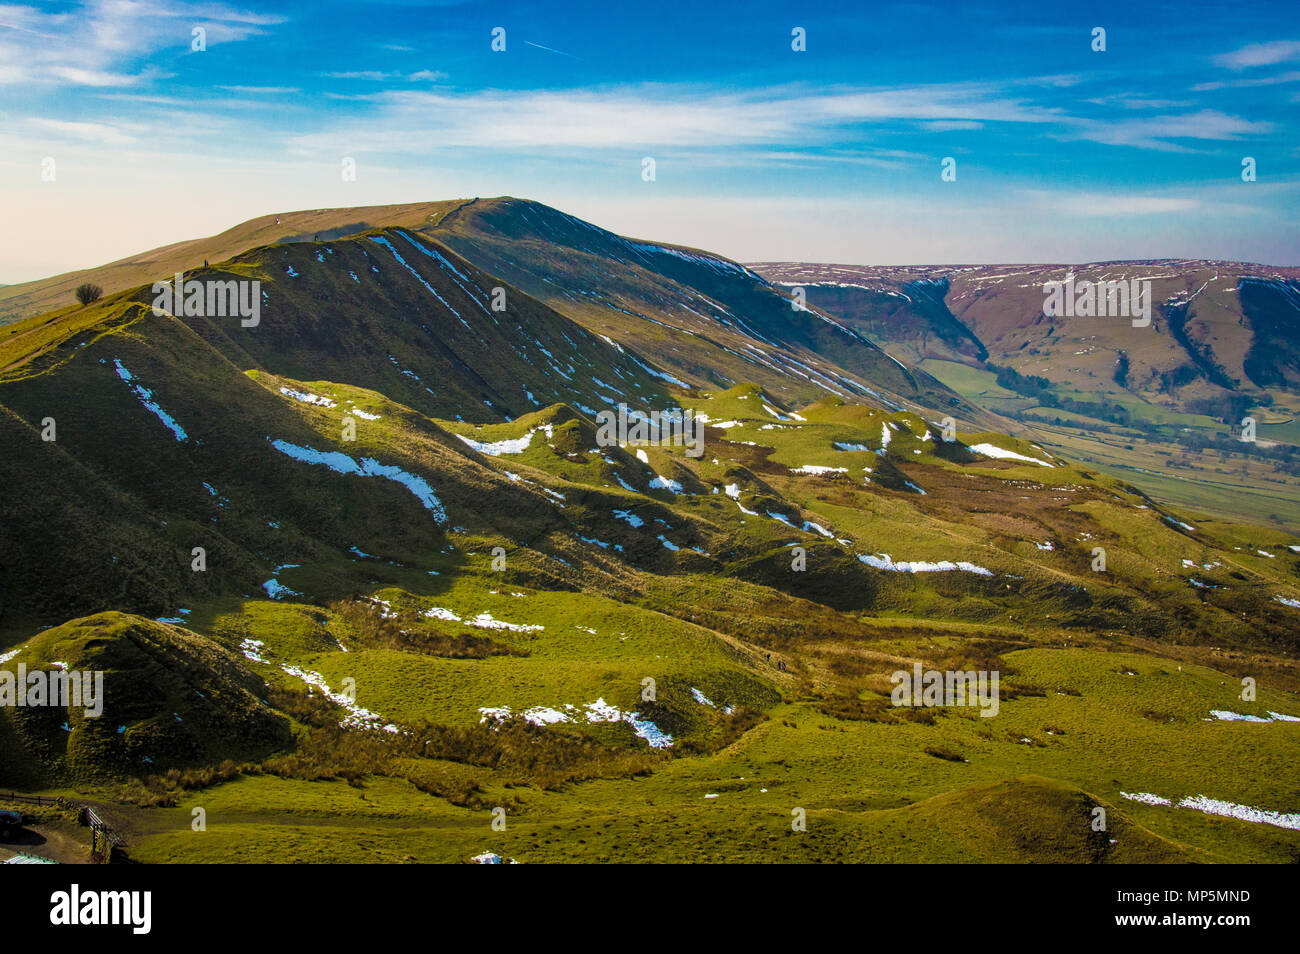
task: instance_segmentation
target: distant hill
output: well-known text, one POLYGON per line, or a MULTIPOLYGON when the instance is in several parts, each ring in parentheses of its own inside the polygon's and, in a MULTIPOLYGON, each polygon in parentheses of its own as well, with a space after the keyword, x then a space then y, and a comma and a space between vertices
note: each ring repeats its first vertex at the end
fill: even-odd
POLYGON ((786 263, 755 263, 754 270, 783 287, 803 286, 810 300, 913 362, 934 359, 1011 368, 1019 374, 1101 396, 1129 392, 1157 405, 1184 411, 1234 407, 1231 395, 1259 395, 1273 388, 1300 389, 1300 269, 1195 260, 1154 260, 1076 265, 1033 265, 888 267, 786 263), (1046 281, 1062 282, 1071 274, 1076 282, 1150 281, 1152 302, 1150 327, 1137 327, 1120 317, 1047 317, 1044 313, 1046 281))
POLYGON ((1155 260, 1072 265, 925 266, 891 267, 768 262, 750 266, 790 294, 799 286, 808 300, 1009 423, 1002 425, 1156 491, 1169 501, 1274 523, 1300 520, 1300 505, 1287 487, 1300 471, 1300 269, 1198 260, 1155 260), (1049 282, 1063 283, 1072 279, 1076 298, 1088 285, 1110 282, 1150 289, 1149 324, 1136 328, 1131 317, 1048 317, 1049 282), (1254 440, 1241 440, 1243 422, 1254 422, 1254 440))

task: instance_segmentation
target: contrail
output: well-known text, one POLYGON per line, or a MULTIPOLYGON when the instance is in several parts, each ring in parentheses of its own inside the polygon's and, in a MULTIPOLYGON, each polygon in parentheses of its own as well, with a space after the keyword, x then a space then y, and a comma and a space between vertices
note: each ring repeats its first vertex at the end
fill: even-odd
POLYGON ((573 56, 571 54, 561 51, 529 41, 524 41, 525 44, 547 51, 566 56, 573 56))

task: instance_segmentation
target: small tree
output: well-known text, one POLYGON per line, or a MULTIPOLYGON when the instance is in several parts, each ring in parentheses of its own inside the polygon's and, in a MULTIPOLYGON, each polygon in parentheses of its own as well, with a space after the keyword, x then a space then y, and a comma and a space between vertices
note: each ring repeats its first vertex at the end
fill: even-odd
POLYGON ((99 299, 103 293, 102 287, 93 283, 84 283, 75 288, 75 295, 77 299, 83 306, 91 303, 99 299))

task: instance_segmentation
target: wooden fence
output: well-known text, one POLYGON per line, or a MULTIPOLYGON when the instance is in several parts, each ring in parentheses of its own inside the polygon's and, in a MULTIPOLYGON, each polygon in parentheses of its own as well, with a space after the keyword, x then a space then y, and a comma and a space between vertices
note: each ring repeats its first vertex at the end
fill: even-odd
POLYGON ((0 801, 7 801, 20 802, 32 804, 39 806, 57 806, 61 800, 60 797, 23 795, 11 792, 9 793, 0 793, 0 801))
POLYGON ((92 860, 97 863, 107 863, 113 860, 114 852, 125 847, 126 843, 122 836, 89 805, 80 803, 61 797, 34 795, 26 795, 10 792, 0 794, 0 802, 9 802, 33 804, 39 807, 50 806, 65 806, 76 807, 80 809, 79 821, 90 828, 92 836, 91 854, 92 860))

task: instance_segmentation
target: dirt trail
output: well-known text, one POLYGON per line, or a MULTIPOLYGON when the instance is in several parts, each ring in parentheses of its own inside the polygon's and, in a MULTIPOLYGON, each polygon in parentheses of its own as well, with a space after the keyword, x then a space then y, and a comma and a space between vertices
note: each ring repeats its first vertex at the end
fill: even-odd
POLYGON ((90 851, 88 842, 83 839, 89 832, 72 823, 38 823, 25 825, 8 840, 0 841, 0 864, 19 854, 34 855, 64 864, 90 864, 90 851))

